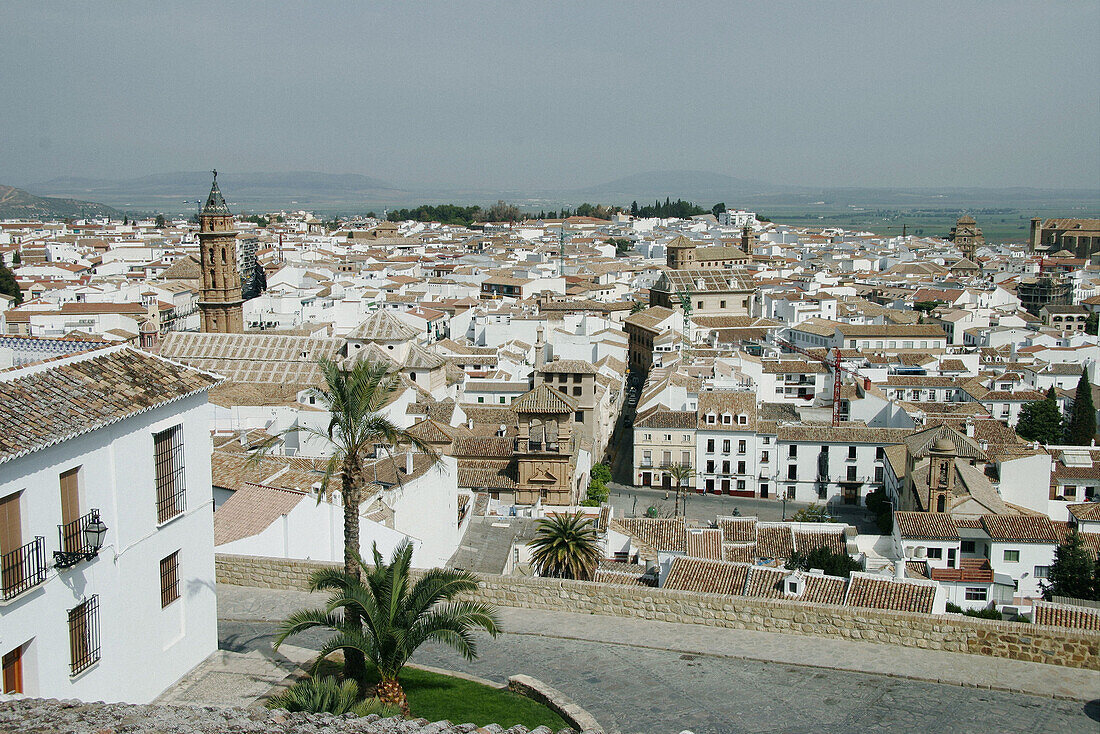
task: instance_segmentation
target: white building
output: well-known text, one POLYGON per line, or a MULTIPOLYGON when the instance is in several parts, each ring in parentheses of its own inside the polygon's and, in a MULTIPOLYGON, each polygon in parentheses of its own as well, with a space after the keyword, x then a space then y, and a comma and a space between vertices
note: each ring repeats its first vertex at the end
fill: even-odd
POLYGON ((4 691, 47 697, 148 703, 217 648, 207 392, 219 378, 127 347, 110 347, 0 374, 0 550, 3 560, 0 630, 4 691), (97 553, 87 528, 96 529, 96 516, 106 528, 97 553))

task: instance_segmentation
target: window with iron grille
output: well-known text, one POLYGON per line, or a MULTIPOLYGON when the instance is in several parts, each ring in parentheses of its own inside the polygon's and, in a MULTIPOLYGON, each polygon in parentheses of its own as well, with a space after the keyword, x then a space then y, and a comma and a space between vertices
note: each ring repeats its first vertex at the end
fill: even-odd
POLYGON ((93 595, 75 608, 68 610, 71 668, 70 675, 75 676, 92 666, 100 659, 100 645, 98 611, 98 595, 93 595))
POLYGON ((178 550, 160 561, 161 599, 162 608, 166 607, 179 598, 178 555, 178 550))
POLYGON ((184 461, 183 452, 183 426, 179 425, 162 432, 154 434, 155 460, 158 523, 162 523, 182 513, 185 507, 184 461))

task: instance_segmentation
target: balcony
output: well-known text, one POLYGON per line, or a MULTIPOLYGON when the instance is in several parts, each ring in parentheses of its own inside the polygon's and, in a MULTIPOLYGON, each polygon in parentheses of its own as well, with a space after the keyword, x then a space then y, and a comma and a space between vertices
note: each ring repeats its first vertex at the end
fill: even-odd
POLYGON ((44 537, 39 536, 29 543, 0 557, 0 589, 2 589, 2 600, 7 601, 32 588, 45 582, 47 572, 44 537))
POLYGON ((98 554, 106 528, 101 521, 98 510, 92 509, 89 513, 66 524, 58 525, 59 543, 60 550, 54 552, 55 567, 64 568, 74 566, 83 561, 90 560, 98 554))

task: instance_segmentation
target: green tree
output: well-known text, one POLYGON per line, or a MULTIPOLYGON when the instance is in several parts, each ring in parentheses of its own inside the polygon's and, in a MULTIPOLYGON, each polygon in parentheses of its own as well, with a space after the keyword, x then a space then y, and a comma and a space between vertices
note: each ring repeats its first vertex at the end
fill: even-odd
POLYGON ((0 260, 0 294, 3 294, 14 297, 15 306, 21 304, 23 300, 21 290, 12 272, 0 260))
POLYGON ((168 226, 165 217, 161 214, 157 214, 155 220, 155 227, 159 229, 164 229, 168 226))
POLYGON ((822 569, 826 575, 849 577, 852 571, 858 571, 862 569, 861 564, 850 557, 847 553, 834 550, 825 546, 820 546, 807 552, 794 551, 785 563, 787 569, 799 569, 807 571, 811 569, 822 569))
POLYGON ((612 481, 612 473, 610 467, 604 463, 596 463, 591 470, 591 475, 594 480, 598 480, 606 484, 612 481))
POLYGON ((13 253, 12 264, 13 262, 13 267, 18 267, 22 264, 21 251, 17 248, 13 253))
POLYGON ((789 520, 793 522, 806 522, 815 523, 832 522, 832 518, 828 514, 825 508, 814 503, 805 508, 800 509, 789 520))
POLYGON ((1096 336, 1100 330, 1100 314, 1093 312, 1087 316, 1085 324, 1085 330, 1087 334, 1096 336))
MULTIPOLYGON (((439 458, 433 447, 392 423, 382 412, 399 385, 398 375, 389 373, 389 365, 380 362, 358 361, 347 371, 334 361, 323 358, 317 361, 325 384, 310 388, 309 393, 319 408, 330 413, 329 424, 324 428, 298 425, 284 430, 265 443, 253 458, 256 462, 287 434, 299 431, 328 443, 331 451, 321 483, 321 495, 331 495, 334 477, 339 477, 339 490, 343 511, 344 573, 350 577, 358 578, 362 564, 360 558, 360 506, 364 481, 362 458, 373 453, 376 445, 395 447, 399 444, 411 445, 434 460, 439 458)), ((365 672, 364 659, 354 647, 346 651, 346 669, 349 677, 362 682, 365 672)), ((360 629, 357 607, 348 607, 345 611, 344 629, 360 629)))
MULTIPOLYGON (((474 629, 483 629, 495 637, 500 627, 499 614, 493 606, 477 602, 455 600, 461 595, 474 593, 478 587, 478 578, 467 572, 435 568, 426 572, 413 585, 410 573, 413 546, 407 541, 395 549, 388 564, 374 545, 372 568, 356 556, 356 574, 334 569, 322 569, 312 573, 309 590, 331 592, 325 608, 297 611, 283 622, 273 645, 276 650, 289 637, 317 627, 330 629, 335 632, 322 646, 314 666, 315 672, 322 660, 341 649, 347 661, 349 652, 371 661, 379 674, 378 697, 383 704, 398 706, 404 713, 409 714, 408 699, 398 679, 401 670, 418 647, 430 640, 450 646, 470 661, 477 657, 474 629)), ((345 666, 345 675, 364 687, 364 674, 353 675, 345 666)))
POLYGON ((310 677, 298 681, 289 688, 269 699, 265 705, 271 709, 284 709, 291 712, 328 713, 339 715, 350 713, 360 717, 375 714, 386 718, 401 715, 400 708, 383 704, 376 698, 361 700, 359 686, 356 681, 349 679, 338 681, 334 676, 325 676, 320 678, 310 677))
POLYGON ((1042 592, 1045 599, 1051 600, 1054 595, 1082 599, 1096 599, 1100 598, 1095 592, 1097 565, 1074 525, 1069 531, 1063 543, 1056 548, 1054 560, 1049 569, 1048 578, 1042 585, 1042 592))
POLYGON ((1096 434, 1096 413, 1092 397, 1091 386, 1088 381, 1086 372, 1082 368, 1082 373, 1077 386, 1074 400, 1068 423, 1065 440, 1068 445, 1089 445, 1096 434))
POLYGON ((635 301, 631 307, 631 311, 630 312, 632 315, 643 311, 647 308, 646 304, 640 301, 635 301))
POLYGON ((535 567, 540 576, 582 580, 590 580, 596 568, 600 555, 595 528, 590 520, 585 518, 579 512, 574 514, 557 514, 540 520, 535 537, 529 542, 535 567))
POLYGON ((1051 387, 1045 399, 1026 403, 1022 406, 1016 427, 1017 434, 1027 440, 1038 441, 1045 445, 1056 444, 1062 439, 1062 416, 1058 407, 1053 387, 1051 387))
POLYGON ((716 218, 725 212, 727 208, 725 202, 721 202, 716 204, 711 208, 711 212, 716 218))
POLYGON ((867 494, 865 499, 866 507, 876 516, 876 523, 881 534, 888 535, 892 532, 893 518, 893 508, 886 496, 885 489, 880 486, 867 494))
POLYGON ((695 470, 690 466, 686 464, 675 464, 667 470, 675 485, 676 492, 674 510, 674 516, 679 516, 681 497, 686 486, 696 475, 695 470))
POLYGON ((624 238, 609 238, 606 242, 607 244, 615 246, 616 250, 616 254, 620 256, 629 251, 632 244, 631 240, 624 238))

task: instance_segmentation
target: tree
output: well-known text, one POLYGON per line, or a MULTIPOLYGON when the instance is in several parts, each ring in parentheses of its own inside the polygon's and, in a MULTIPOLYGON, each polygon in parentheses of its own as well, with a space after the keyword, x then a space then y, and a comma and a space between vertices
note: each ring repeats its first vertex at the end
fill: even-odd
POLYGON ((631 315, 638 313, 646 309, 647 305, 640 301, 635 301, 631 307, 631 315))
POLYGON ((795 522, 821 523, 826 522, 832 522, 832 518, 828 514, 825 508, 815 503, 801 509, 790 518, 790 521, 795 522))
POLYGON ((861 564, 853 559, 845 552, 837 551, 825 546, 820 546, 807 552, 794 551, 787 560, 785 566, 789 569, 799 569, 807 571, 811 569, 822 569, 826 575, 848 577, 852 571, 858 571, 862 569, 861 564))
POLYGON ((1100 330, 1100 314, 1093 312, 1088 315, 1085 322, 1085 330, 1087 334, 1096 336, 1100 330))
POLYGON ((631 240, 624 238, 609 238, 605 243, 616 247, 616 255, 620 256, 629 251, 632 244, 631 240))
POLYGON ((1065 440, 1068 445, 1090 445, 1096 433, 1096 414, 1092 397, 1091 386, 1084 368, 1077 386, 1071 413, 1069 418, 1065 440))
POLYGON ((533 549, 532 558, 540 576, 582 580, 591 580, 600 556, 595 528, 590 520, 585 518, 579 512, 574 514, 557 514, 540 520, 535 536, 528 544, 533 549))
MULTIPOLYGON (((332 592, 324 608, 298 611, 284 621, 273 645, 276 650, 289 637, 316 627, 331 629, 335 632, 322 646, 313 667, 315 672, 322 660, 341 649, 347 661, 351 651, 373 663, 379 675, 378 697, 384 704, 395 705, 408 715, 409 703, 398 677, 406 662, 420 645, 430 640, 447 644, 470 661, 477 657, 474 629, 483 629, 493 636, 498 634, 500 622, 497 609, 481 602, 455 601, 458 596, 475 592, 479 581, 472 573, 438 568, 427 571, 411 586, 410 570, 413 547, 407 540, 396 548, 388 565, 375 545, 373 549, 374 567, 366 565, 357 555, 355 574, 335 569, 320 569, 310 576, 310 590, 332 592), (350 619, 361 620, 355 624, 348 623, 350 619)), ((363 672, 353 676, 345 664, 345 675, 364 687, 363 672)))
POLYGON ((680 501, 685 484, 695 477, 695 472, 693 468, 686 464, 676 464, 669 468, 668 472, 675 483, 676 489, 676 494, 674 511, 676 516, 679 516, 680 501))
POLYGON ((888 535, 892 532, 893 520, 893 508, 886 496, 885 489, 880 486, 867 494, 865 500, 867 508, 875 515, 878 528, 881 535, 888 535))
MULTIPOLYGON (((331 451, 321 483, 321 495, 331 495, 333 478, 339 476, 339 492, 343 508, 344 574, 358 579, 361 567, 359 511, 364 483, 362 457, 370 455, 378 443, 391 448, 401 444, 411 445, 434 460, 439 458, 435 449, 390 421, 381 411, 400 384, 397 375, 389 373, 389 365, 380 362, 358 361, 347 371, 334 361, 322 358, 318 363, 324 382, 323 386, 310 388, 309 393, 319 408, 331 414, 327 428, 297 425, 286 429, 264 443, 252 459, 258 461, 285 435, 298 430, 328 443, 331 451)), ((349 677, 361 681, 365 673, 364 660, 354 647, 346 651, 346 667, 349 677)), ((350 607, 345 610, 344 627, 353 631, 360 628, 357 608, 350 607)))
POLYGON ((17 282, 12 271, 7 268, 1 261, 0 264, 0 294, 11 296, 15 299, 14 304, 18 305, 22 303, 23 299, 20 287, 17 282))
POLYGON ((502 222, 506 221, 511 222, 517 221, 521 219, 523 215, 517 206, 507 203, 501 199, 484 213, 484 221, 497 222, 502 222))
POLYGON ((155 220, 155 227, 159 229, 165 229, 167 226, 166 220, 163 214, 157 214, 155 220))
POLYGON ((1038 441, 1045 445, 1056 444, 1062 439, 1062 416, 1057 404, 1053 385, 1048 392, 1045 399, 1026 403, 1022 406, 1016 427, 1017 434, 1027 440, 1038 441))
POLYGON ((609 483, 612 479, 612 473, 610 467, 604 463, 598 463, 592 466, 591 473, 593 480, 598 480, 605 484, 609 483))
POLYGON ((716 204, 711 208, 711 212, 716 218, 725 212, 727 208, 725 202, 721 202, 716 204))
POLYGON ((21 256, 21 251, 17 248, 13 253, 13 260, 12 258, 13 267, 19 267, 22 261, 21 256))
POLYGON ((1079 599, 1100 599, 1095 593, 1097 565, 1090 552, 1085 546, 1076 527, 1072 525, 1063 543, 1056 548, 1054 560, 1049 569, 1048 580, 1042 583, 1042 592, 1045 599, 1049 601, 1056 595, 1079 599))
POLYGON ((630 211, 631 215, 636 217, 638 216, 639 208, 637 201, 636 200, 631 203, 630 211))

